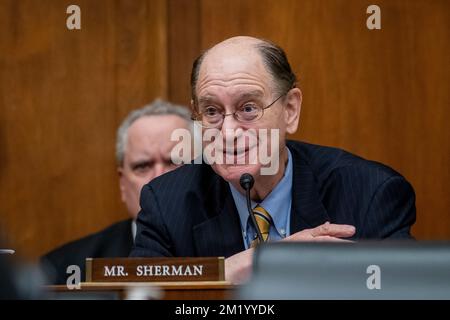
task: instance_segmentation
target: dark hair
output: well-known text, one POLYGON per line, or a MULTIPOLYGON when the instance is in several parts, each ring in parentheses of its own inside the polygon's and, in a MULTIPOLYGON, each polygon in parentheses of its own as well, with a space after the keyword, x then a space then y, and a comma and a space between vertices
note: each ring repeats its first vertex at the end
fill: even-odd
MULTIPOLYGON (((275 82, 278 94, 283 94, 296 85, 297 79, 295 74, 292 70, 285 53, 283 49, 271 41, 259 39, 262 40, 254 46, 259 52, 268 71, 272 76, 275 82)), ((191 97, 196 104, 196 85, 198 80, 199 70, 203 60, 208 51, 205 51, 195 59, 192 67, 191 78, 191 97)))
POLYGON ((195 106, 197 102, 196 99, 196 86, 198 79, 199 72, 202 62, 208 51, 204 51, 194 60, 191 73, 191 98, 194 102, 195 106))
POLYGON ((296 86, 297 78, 295 74, 292 70, 285 53, 283 49, 277 45, 271 42, 266 40, 262 40, 262 42, 257 44, 256 47, 259 51, 262 57, 264 63, 267 69, 272 76, 275 82, 276 86, 275 90, 278 90, 278 94, 282 94, 285 93, 296 86))

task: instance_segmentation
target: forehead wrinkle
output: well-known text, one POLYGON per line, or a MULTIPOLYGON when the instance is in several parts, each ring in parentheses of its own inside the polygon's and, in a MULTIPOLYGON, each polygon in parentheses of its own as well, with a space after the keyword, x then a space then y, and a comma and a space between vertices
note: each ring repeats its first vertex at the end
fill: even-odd
POLYGON ((149 150, 136 147, 138 148, 135 148, 131 151, 127 153, 127 157, 131 160, 129 161, 141 161, 153 158, 154 157, 154 153, 149 150))
POLYGON ((212 100, 218 96, 223 94, 235 96, 245 94, 249 92, 256 95, 260 96, 264 96, 268 92, 268 88, 267 88, 262 84, 258 82, 250 81, 239 79, 230 84, 231 83, 224 83, 221 81, 210 81, 205 85, 201 88, 199 88, 198 101, 208 100, 212 100), (240 88, 242 86, 250 86, 254 88, 247 90, 240 88), (224 89, 219 92, 213 88, 218 87, 224 89))
MULTIPOLYGON (((260 90, 255 89, 257 90, 246 91, 240 90, 234 94, 235 99, 233 99, 237 101, 252 98, 262 98, 264 95, 264 91, 260 90)), ((214 102, 216 101, 216 95, 212 94, 213 95, 207 94, 205 96, 201 96, 198 100, 200 104, 204 104, 214 102)))
POLYGON ((203 87, 208 85, 212 82, 215 84, 223 86, 227 86, 241 84, 253 84, 261 81, 261 76, 256 76, 251 73, 242 72, 234 74, 230 76, 227 76, 222 73, 217 72, 213 73, 209 73, 200 76, 200 82, 199 80, 198 85, 199 91, 203 87))
POLYGON ((132 160, 153 157, 154 155, 153 149, 157 143, 156 141, 153 141, 153 139, 141 133, 138 134, 134 132, 128 136, 125 151, 125 155, 128 156, 132 160))

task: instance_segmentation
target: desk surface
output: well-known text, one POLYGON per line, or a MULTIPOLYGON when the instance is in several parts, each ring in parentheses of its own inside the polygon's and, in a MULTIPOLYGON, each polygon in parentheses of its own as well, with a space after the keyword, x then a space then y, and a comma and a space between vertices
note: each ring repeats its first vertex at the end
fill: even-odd
POLYGON ((174 300, 178 299, 203 300, 213 300, 232 299, 237 288, 238 287, 225 281, 191 281, 189 282, 99 282, 86 282, 80 283, 80 289, 69 289, 64 285, 56 285, 46 286, 46 289, 51 292, 65 293, 102 292, 113 292, 118 293, 120 298, 123 299, 134 297, 138 294, 144 295, 147 294, 154 299, 174 300))

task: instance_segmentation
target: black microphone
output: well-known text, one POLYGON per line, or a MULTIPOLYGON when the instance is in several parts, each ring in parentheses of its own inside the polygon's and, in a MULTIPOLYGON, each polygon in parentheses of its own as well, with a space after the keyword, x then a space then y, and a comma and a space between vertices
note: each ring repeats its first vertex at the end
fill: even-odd
POLYGON ((252 175, 248 173, 245 173, 241 175, 240 180, 240 185, 246 192, 247 207, 248 211, 256 230, 258 239, 259 239, 259 243, 263 243, 264 241, 261 232, 257 223, 256 220, 255 216, 251 207, 251 204, 250 191, 254 184, 254 179, 252 175))

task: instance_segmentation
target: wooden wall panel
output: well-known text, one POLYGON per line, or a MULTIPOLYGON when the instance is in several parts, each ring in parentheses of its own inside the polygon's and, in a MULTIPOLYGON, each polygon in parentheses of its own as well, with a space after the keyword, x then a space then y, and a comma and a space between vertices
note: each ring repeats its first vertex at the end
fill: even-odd
POLYGON ((127 112, 159 96, 181 103, 189 103, 189 75, 193 59, 205 48, 230 36, 246 34, 271 39, 284 47, 299 77, 304 99, 300 131, 293 137, 315 143, 337 146, 393 166, 413 183, 417 194, 418 220, 414 233, 420 239, 450 238, 450 203, 447 184, 450 179, 450 135, 446 123, 449 118, 449 41, 450 2, 445 0, 424 1, 377 0, 382 12, 382 30, 370 31, 365 27, 367 1, 360 0, 245 0, 77 0, 82 10, 82 31, 70 31, 65 28, 66 10, 71 1, 0 0, 0 223, 19 252, 34 258, 57 245, 99 229, 127 215, 120 202, 114 160, 115 129, 127 112))
POLYGON ((167 97, 167 44, 166 39, 167 13, 166 0, 126 1, 76 1, 81 8, 82 30, 70 31, 66 28, 66 8, 73 1, 0 0, 0 223, 9 235, 10 241, 20 253, 34 257, 62 243, 97 230, 117 220, 127 217, 125 209, 120 202, 114 156, 115 132, 125 113, 159 96, 167 97))
POLYGON ((199 55, 201 42, 200 25, 200 15, 201 13, 200 0, 169 0, 168 5, 168 39, 169 45, 168 50, 169 54, 168 73, 169 96, 171 101, 184 105, 190 106, 190 75, 193 61, 199 55))
POLYGON ((370 2, 355 0, 285 0, 281 1, 259 0, 240 1, 236 0, 203 1, 201 20, 202 49, 231 36, 238 35, 250 35, 271 39, 285 48, 293 66, 299 76, 304 98, 300 129, 294 138, 321 144, 341 147, 365 157, 383 162, 395 168, 409 179, 415 188, 417 196, 418 220, 413 233, 420 239, 450 239, 450 199, 448 189, 450 178, 450 137, 447 122, 450 116, 449 90, 450 22, 450 1, 411 1, 389 0, 375 2, 381 7, 382 30, 367 30, 366 25, 366 9, 370 2))

